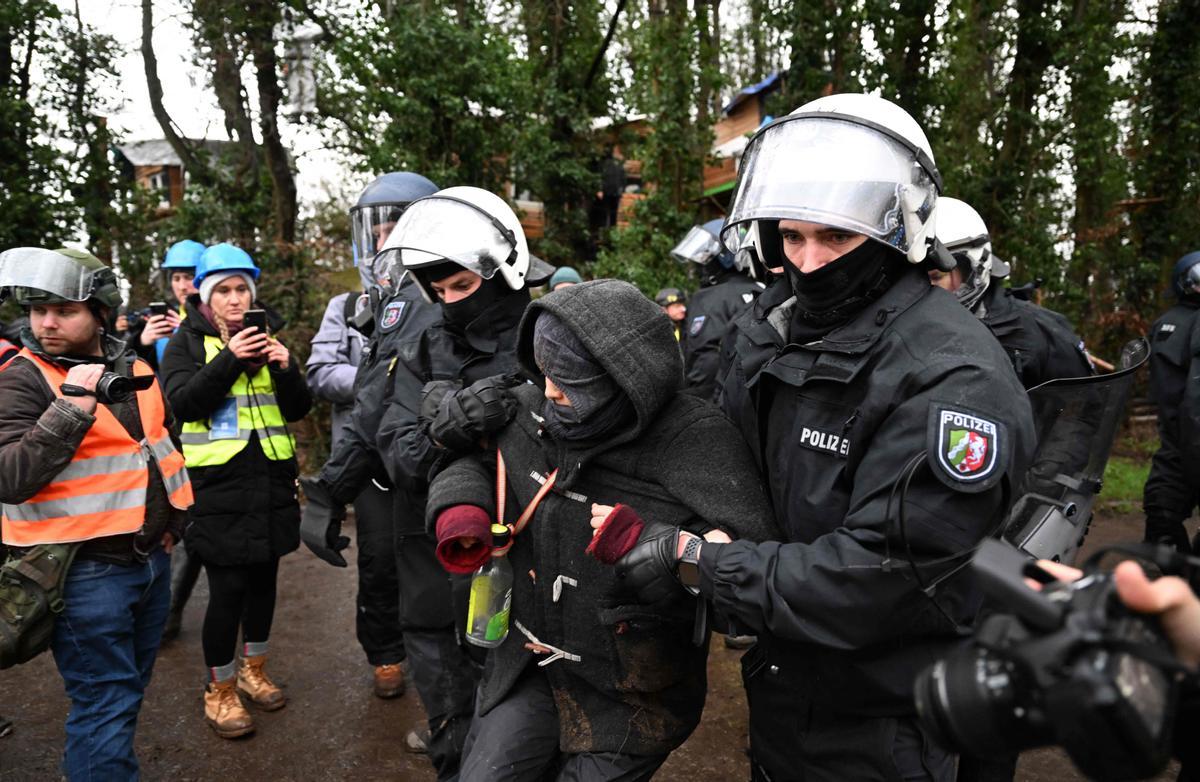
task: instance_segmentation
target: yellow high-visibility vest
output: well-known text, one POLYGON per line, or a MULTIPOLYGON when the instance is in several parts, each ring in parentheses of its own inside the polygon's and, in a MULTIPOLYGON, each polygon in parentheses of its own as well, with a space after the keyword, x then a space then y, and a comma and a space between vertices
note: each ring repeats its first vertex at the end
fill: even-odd
MULTIPOLYGON (((225 464, 247 446, 252 432, 257 432, 262 450, 268 459, 279 461, 291 458, 295 455, 295 445, 275 396, 275 385, 266 365, 250 376, 243 372, 238 377, 226 396, 236 404, 237 432, 231 432, 228 427, 219 427, 219 431, 214 434, 210 419, 185 422, 182 427, 181 437, 187 467, 204 467, 225 464)), ((216 336, 205 335, 204 340, 206 364, 212 362, 225 346, 216 336)))

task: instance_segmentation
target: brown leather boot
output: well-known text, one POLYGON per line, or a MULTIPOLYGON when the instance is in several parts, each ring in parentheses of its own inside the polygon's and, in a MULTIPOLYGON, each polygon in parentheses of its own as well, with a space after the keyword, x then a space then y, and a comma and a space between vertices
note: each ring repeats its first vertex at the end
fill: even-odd
POLYGON ((235 688, 234 678, 219 682, 212 682, 207 685, 204 694, 205 720, 221 738, 234 738, 252 733, 255 729, 251 716, 243 705, 235 688))
POLYGON ((286 696, 270 679, 265 672, 266 655, 243 657, 239 660, 237 679, 237 688, 248 697, 252 704, 266 711, 273 711, 283 708, 287 702, 286 696))
POLYGON ((386 664, 374 667, 374 693, 378 698, 387 699, 398 697, 404 694, 406 690, 405 673, 402 664, 386 664))

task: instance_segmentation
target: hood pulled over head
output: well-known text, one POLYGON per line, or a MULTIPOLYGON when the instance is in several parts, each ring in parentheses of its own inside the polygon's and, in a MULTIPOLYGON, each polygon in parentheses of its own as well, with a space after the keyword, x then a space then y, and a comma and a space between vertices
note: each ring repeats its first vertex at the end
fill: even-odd
POLYGON ((570 415, 586 420, 592 413, 602 414, 619 390, 632 406, 636 420, 633 435, 646 429, 655 415, 683 385, 682 361, 669 319, 660 308, 629 283, 614 280, 598 280, 561 288, 531 302, 519 327, 518 358, 523 369, 536 377, 542 374, 537 359, 549 364, 547 371, 561 373, 562 389, 576 409, 570 415), (544 325, 539 322, 546 314, 551 316, 544 325), (535 335, 540 344, 535 358, 535 335))

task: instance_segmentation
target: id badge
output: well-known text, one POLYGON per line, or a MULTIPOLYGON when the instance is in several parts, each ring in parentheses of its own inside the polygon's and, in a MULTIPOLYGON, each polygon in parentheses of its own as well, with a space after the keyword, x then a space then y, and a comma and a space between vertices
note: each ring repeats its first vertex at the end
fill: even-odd
POLYGON ((224 400, 221 405, 210 417, 210 427, 209 440, 239 439, 238 407, 236 398, 230 397, 224 400))

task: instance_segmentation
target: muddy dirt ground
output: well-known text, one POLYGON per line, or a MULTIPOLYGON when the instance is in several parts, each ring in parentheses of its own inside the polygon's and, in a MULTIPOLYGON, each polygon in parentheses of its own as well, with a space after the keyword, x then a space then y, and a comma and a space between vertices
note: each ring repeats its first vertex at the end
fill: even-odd
MULTIPOLYGON (((370 695, 370 670, 354 637, 354 569, 333 569, 302 548, 281 563, 279 603, 272 637, 271 672, 291 698, 286 709, 272 714, 255 713, 259 730, 254 736, 234 741, 218 739, 203 723, 201 695, 205 677, 199 639, 206 594, 203 578, 186 611, 182 636, 161 651, 140 718, 136 745, 145 779, 184 782, 191 780, 434 780, 434 774, 423 757, 407 754, 401 746, 405 731, 424 720, 415 691, 389 702, 370 695)), ((63 725, 68 703, 48 653, 26 665, 0 672, 0 712, 16 721, 15 732, 0 740, 0 781, 60 779, 59 760, 63 744, 63 725)), ((748 779, 746 713, 739 668, 740 652, 728 650, 715 638, 709 664, 709 693, 702 723, 692 737, 669 759, 656 778, 663 780, 741 780, 748 779)), ((1064 782, 1083 779, 1060 751, 1040 750, 1023 754, 1017 779, 1033 782, 1064 782)), ((1087 547, 1141 538, 1141 516, 1098 514, 1087 547)))

